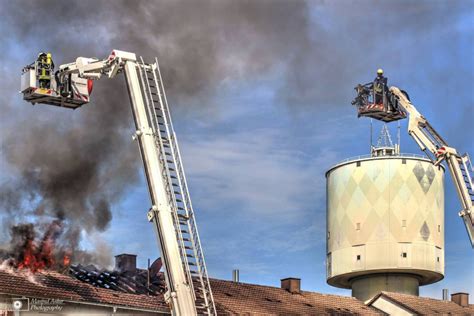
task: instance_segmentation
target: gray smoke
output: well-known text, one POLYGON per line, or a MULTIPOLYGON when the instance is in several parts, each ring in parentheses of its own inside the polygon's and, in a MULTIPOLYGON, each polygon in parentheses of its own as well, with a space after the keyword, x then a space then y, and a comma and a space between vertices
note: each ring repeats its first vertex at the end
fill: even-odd
POLYGON ((11 3, 4 1, 3 5, 10 14, 6 16, 8 24, 14 25, 3 32, 15 32, 18 38, 26 40, 34 38, 41 41, 41 47, 57 54, 65 61, 73 60, 79 55, 105 57, 112 48, 136 52, 145 57, 160 56, 169 94, 192 97, 215 88, 216 84, 227 78, 249 77, 267 71, 277 63, 283 63, 308 42, 309 10, 306 1, 270 1, 266 0, 254 1, 139 1, 95 1, 87 0, 74 3, 59 1, 22 1, 11 3), (42 23, 38 23, 38 17, 42 17, 42 23))
POLYGON ((113 48, 134 52, 148 59, 159 56, 169 98, 174 106, 200 103, 204 108, 223 81, 246 80, 279 72, 281 81, 275 84, 276 100, 290 105, 325 106, 329 104, 348 105, 353 95, 346 82, 355 84, 382 64, 403 65, 408 57, 423 59, 425 53, 417 55, 421 48, 408 52, 402 40, 405 33, 433 36, 430 32, 441 29, 466 3, 456 1, 445 3, 402 1, 395 3, 384 1, 336 2, 330 5, 323 1, 278 0, 124 1, 14 1, 0 0, 2 11, 0 34, 6 39, 3 43, 9 63, 2 67, 0 91, 7 101, 2 101, 2 152, 11 169, 16 172, 16 177, 0 186, 0 207, 9 212, 12 223, 27 215, 57 218, 74 224, 75 230, 71 235, 71 243, 77 246, 81 231, 93 232, 106 230, 112 217, 111 208, 139 178, 140 162, 135 145, 129 141, 133 125, 123 80, 102 80, 96 83, 91 104, 74 112, 42 106, 28 107, 10 92, 17 89, 17 82, 4 74, 19 74, 21 68, 32 61, 40 51, 51 51, 56 64, 74 61, 77 56, 105 58, 113 48), (337 12, 338 22, 330 28, 328 18, 337 12))
MULTIPOLYGON (((105 57, 114 48, 136 52, 147 58, 159 56, 169 95, 186 100, 211 95, 219 82, 229 77, 235 79, 248 77, 267 71, 276 63, 287 58, 302 40, 307 40, 307 7, 305 2, 265 1, 226 1, 163 1, 154 3, 138 1, 81 1, 73 4, 62 1, 22 1, 13 3, 2 1, 2 9, 10 14, 5 15, 3 36, 13 36, 27 45, 32 54, 20 63, 29 64, 40 50, 52 51, 56 65, 72 61, 78 56, 105 57)), ((132 123, 125 86, 120 80, 103 80, 95 84, 92 103, 76 111, 52 109, 40 105, 32 109, 14 101, 6 107, 22 127, 4 130, 2 144, 5 159, 18 175, 15 180, 2 184, 0 192, 0 206, 10 214, 12 223, 20 221, 26 216, 33 216, 41 221, 47 218, 58 218, 68 223, 70 230, 66 233, 72 249, 77 249, 82 231, 91 232, 106 230, 112 217, 111 208, 124 194, 125 190, 137 182, 140 164, 139 155, 130 140, 132 123), (38 119, 32 119, 31 115, 38 115, 38 119)), ((83 260, 102 261, 96 254, 89 254, 75 250, 83 260)), ((13 73, 22 69, 19 64, 13 73)))
MULTIPOLYGON (((264 0, 213 0, 109 1, 85 0, 73 3, 62 1, 14 1, 1 0, 5 16, 3 32, 39 49, 52 51, 64 62, 73 60, 78 56, 94 56, 102 58, 113 48, 136 52, 145 57, 159 56, 169 95, 175 100, 183 97, 192 98, 212 95, 221 82, 226 80, 251 79, 278 70, 281 82, 275 86, 278 99, 288 104, 304 104, 313 106, 351 102, 352 89, 340 88, 341 81, 358 83, 360 79, 371 80, 377 67, 384 66, 401 71, 405 64, 429 55, 422 41, 405 43, 405 39, 436 37, 465 10, 469 9, 469 2, 460 0, 447 2, 443 1, 360 1, 356 2, 340 1, 264 0)), ((449 37, 454 52, 461 39, 449 37)), ((429 76, 431 70, 425 69, 424 73, 429 76)))

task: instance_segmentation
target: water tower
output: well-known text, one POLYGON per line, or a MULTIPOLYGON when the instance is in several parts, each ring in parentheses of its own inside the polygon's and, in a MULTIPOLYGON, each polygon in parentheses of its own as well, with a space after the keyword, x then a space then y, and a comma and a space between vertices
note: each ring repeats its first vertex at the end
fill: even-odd
POLYGON ((346 160, 334 166, 327 171, 327 283, 335 287, 352 289, 352 296, 364 301, 372 297, 381 291, 387 291, 418 295, 420 285, 428 285, 444 278, 444 167, 435 167, 429 159, 416 155, 399 154, 399 144, 393 145, 385 124, 376 146, 371 146, 371 154, 346 160))

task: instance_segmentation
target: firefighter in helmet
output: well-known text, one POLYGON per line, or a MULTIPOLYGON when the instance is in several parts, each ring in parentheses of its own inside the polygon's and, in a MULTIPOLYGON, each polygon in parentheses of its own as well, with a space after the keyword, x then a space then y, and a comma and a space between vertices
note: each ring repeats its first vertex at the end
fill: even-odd
POLYGON ((374 103, 377 104, 383 104, 383 98, 387 90, 387 78, 383 76, 383 70, 379 68, 377 71, 377 76, 374 80, 373 82, 374 98, 374 103))
POLYGON ((43 53, 45 52, 38 54, 37 63, 37 73, 39 84, 39 88, 44 89, 50 89, 51 87, 51 76, 54 69, 54 64, 52 60, 52 56, 51 53, 43 53))

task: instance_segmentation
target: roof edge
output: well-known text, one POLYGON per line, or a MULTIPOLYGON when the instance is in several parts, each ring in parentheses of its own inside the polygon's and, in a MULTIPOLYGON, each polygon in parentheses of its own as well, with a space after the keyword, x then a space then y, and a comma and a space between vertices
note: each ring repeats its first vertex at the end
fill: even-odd
MULTIPOLYGON (((395 304, 397 304, 410 311, 414 313, 415 314, 417 314, 417 311, 412 308, 408 307, 407 305, 402 303, 395 299, 391 297, 386 293, 391 293, 389 292, 382 291, 373 298, 369 303, 368 303, 364 305, 368 306, 374 302, 382 296, 388 300, 395 304)), ((418 295, 417 297, 419 297, 418 295)), ((371 305, 370 307, 372 307, 371 305)))

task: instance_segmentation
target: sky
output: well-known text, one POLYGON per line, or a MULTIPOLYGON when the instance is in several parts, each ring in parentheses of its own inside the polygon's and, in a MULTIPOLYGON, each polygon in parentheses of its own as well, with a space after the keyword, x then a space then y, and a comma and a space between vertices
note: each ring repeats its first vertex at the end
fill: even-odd
MULTIPOLYGON (((113 48, 131 51, 148 58, 155 56, 159 58, 188 182, 210 277, 231 279, 232 269, 239 269, 242 282, 276 286, 285 277, 300 277, 303 290, 349 295, 351 291, 328 286, 325 279, 325 222, 326 218, 325 173, 331 166, 346 158, 369 153, 370 120, 358 118, 351 104, 356 84, 371 81, 377 68, 383 68, 390 84, 401 87, 409 93, 411 100, 449 144, 463 152, 474 153, 474 144, 471 139, 474 129, 474 13, 472 1, 242 1, 77 1, 70 4, 58 1, 0 1, 2 46, 0 120, 0 211, 4 219, 0 241, 6 244, 10 225, 27 220, 41 222, 43 218, 62 216, 75 226, 71 231, 80 248, 89 251, 93 260, 110 266, 112 256, 121 253, 138 253, 138 265, 145 268, 147 259, 159 257, 156 237, 145 216, 150 204, 136 145, 132 140, 133 124, 124 82, 120 79, 96 81, 90 105, 75 111, 25 103, 18 92, 22 68, 33 61, 41 51, 51 51, 56 65, 73 61, 78 56, 105 58, 113 48)), ((460 205, 449 175, 445 178, 445 280, 420 288, 420 295, 441 298, 442 288, 474 294, 474 256, 461 220, 457 215, 460 205)), ((401 152, 422 154, 407 133, 405 120, 401 125, 401 152)), ((397 125, 388 124, 394 139, 397 125)), ((382 125, 374 122, 375 138, 382 125)))

